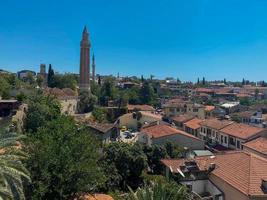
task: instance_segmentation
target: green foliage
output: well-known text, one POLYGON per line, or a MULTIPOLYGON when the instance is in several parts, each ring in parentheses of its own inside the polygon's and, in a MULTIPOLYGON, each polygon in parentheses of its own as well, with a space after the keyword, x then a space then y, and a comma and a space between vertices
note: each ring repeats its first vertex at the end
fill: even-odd
POLYGON ((62 89, 65 88, 69 88, 75 91, 77 88, 77 81, 78 83, 77 77, 76 75, 68 73, 64 74, 55 74, 53 77, 53 81, 51 85, 50 86, 50 87, 54 87, 62 89))
POLYGON ((241 121, 242 121, 240 116, 236 114, 234 114, 231 116, 231 120, 237 122, 237 123, 241 123, 241 121))
POLYGON ((105 174, 108 179, 106 183, 106 188, 113 190, 118 189, 115 187, 119 185, 121 189, 126 189, 128 185, 134 188, 138 187, 142 181, 141 175, 146 166, 146 157, 143 151, 141 146, 137 144, 133 145, 125 143, 114 142, 105 147, 103 151, 103 156, 101 160, 102 166, 109 166, 109 170, 106 170, 106 174, 105 174), (116 185, 113 181, 116 176, 116 185), (110 171, 110 168, 114 170, 110 171))
POLYGON ((160 161, 161 159, 168 158, 173 158, 171 159, 177 158, 181 158, 183 154, 183 149, 177 145, 169 141, 164 144, 166 145, 154 145, 150 147, 146 146, 145 145, 143 150, 147 157, 148 164, 150 168, 151 171, 155 174, 161 174, 163 170, 163 166, 160 161))
POLYGON ((115 98, 117 94, 118 90, 115 86, 114 80, 111 78, 107 78, 109 79, 106 79, 101 87, 99 100, 100 104, 100 105, 105 106, 107 106, 108 105, 108 101, 114 99, 115 99, 115 98))
POLYGON ((24 137, 15 133, 0 133, 0 147, 1 151, 0 156, 0 199, 25 199, 23 189, 23 183, 22 179, 29 182, 30 180, 29 173, 26 169, 22 163, 22 161, 26 159, 27 155, 22 150, 17 147, 17 142, 24 137))
POLYGON ((0 90, 0 95, 3 99, 7 99, 10 98, 9 93, 10 89, 12 88, 10 84, 7 79, 7 76, 5 76, 1 75, 0 78, 0 87, 1 85, 0 90))
POLYGON ((155 97, 157 96, 155 96, 153 87, 149 84, 150 83, 146 81, 145 83, 144 81, 142 88, 141 86, 140 95, 140 99, 142 104, 151 104, 155 103, 155 97))
POLYGON ((250 98, 245 97, 243 98, 241 98, 240 101, 240 105, 248 106, 252 105, 252 102, 248 99, 250 98))
POLYGON ((164 146, 154 145, 151 147, 145 146, 144 149, 144 151, 147 157, 147 161, 150 169, 154 174, 160 174, 162 173, 163 167, 160 161, 160 160, 168 157, 168 155, 165 147, 164 146))
POLYGON ((168 155, 171 159, 180 158, 183 156, 184 149, 176 144, 170 141, 167 141, 164 146, 165 146, 166 150, 166 151, 168 155))
POLYGON ((52 66, 50 63, 49 66, 47 78, 47 83, 48 87, 54 87, 54 84, 53 86, 54 82, 54 69, 53 71, 52 66))
POLYGON ((34 78, 32 73, 28 72, 24 80, 26 82, 30 84, 31 85, 35 85, 36 82, 34 78))
POLYGON ((80 99, 78 103, 78 109, 79 113, 86 113, 91 112, 94 108, 94 107, 97 102, 97 97, 89 92, 85 91, 82 91, 80 95, 80 99))
POLYGON ((92 116, 99 122, 102 122, 106 120, 107 118, 107 112, 105 108, 97 107, 95 107, 92 112, 92 116))
POLYGON ((27 164, 32 176, 32 182, 29 193, 28 199, 73 199, 75 194, 85 192, 95 192, 103 180, 103 177, 97 163, 97 160, 99 156, 99 146, 94 137, 83 128, 76 125, 73 119, 63 115, 39 128, 36 134, 31 134, 28 142, 28 146, 30 157, 27 164))
POLYGON ((143 188, 138 188, 136 192, 134 192, 130 187, 130 193, 127 199, 130 200, 182 200, 186 199, 186 189, 174 183, 164 183, 160 181, 158 182, 154 182, 146 183, 143 188))
POLYGON ((43 126, 48 122, 57 118, 60 114, 60 104, 54 97, 50 96, 45 96, 39 91, 28 98, 28 109, 26 117, 25 126, 26 131, 29 132, 36 132, 39 127, 43 126))
POLYGON ((135 86, 131 88, 125 91, 125 93, 127 97, 129 104, 141 104, 140 94, 140 90, 139 87, 138 87, 135 86))
POLYGON ((22 102, 26 100, 27 98, 27 96, 22 92, 20 92, 16 97, 16 99, 20 102, 22 102))
POLYGON ((36 81, 38 86, 41 87, 44 80, 42 76, 41 75, 37 75, 37 80, 36 81))

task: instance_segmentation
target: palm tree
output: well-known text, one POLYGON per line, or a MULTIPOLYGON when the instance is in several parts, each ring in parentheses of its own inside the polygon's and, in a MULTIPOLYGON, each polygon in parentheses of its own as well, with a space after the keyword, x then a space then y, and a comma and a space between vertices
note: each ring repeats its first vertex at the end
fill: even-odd
POLYGON ((23 165, 22 162, 27 156, 21 149, 20 143, 18 141, 22 139, 23 135, 18 135, 15 133, 10 133, 6 132, 4 133, 0 133, 0 199, 25 199, 23 191, 23 186, 22 179, 28 181, 30 180, 29 173, 23 165))
POLYGON ((135 192, 130 188, 129 187, 130 193, 128 199, 129 200, 182 200, 187 199, 186 196, 187 195, 184 188, 183 187, 179 187, 178 191, 177 188, 178 187, 170 188, 169 185, 164 184, 159 181, 160 182, 153 182, 150 184, 144 184, 146 185, 142 188, 138 188, 136 192, 135 192))

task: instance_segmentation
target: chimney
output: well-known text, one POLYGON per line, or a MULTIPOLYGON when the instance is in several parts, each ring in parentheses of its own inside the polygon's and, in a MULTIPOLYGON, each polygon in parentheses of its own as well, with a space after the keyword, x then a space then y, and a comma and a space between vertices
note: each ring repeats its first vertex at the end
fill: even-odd
POLYGON ((208 166, 208 171, 209 173, 213 171, 216 167, 216 164, 214 163, 210 163, 209 168, 208 166))

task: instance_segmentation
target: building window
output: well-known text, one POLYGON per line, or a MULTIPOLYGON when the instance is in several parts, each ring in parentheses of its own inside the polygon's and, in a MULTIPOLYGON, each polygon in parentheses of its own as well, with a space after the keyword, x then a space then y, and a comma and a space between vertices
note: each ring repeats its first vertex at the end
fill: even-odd
POLYGON ((229 137, 229 143, 234 146, 235 146, 235 138, 231 137, 229 137))
POLYGON ((238 139, 236 142, 236 146, 239 150, 240 148, 240 141, 238 139))
POLYGON ((223 136, 221 134, 221 143, 223 143, 223 136))
POLYGON ((225 135, 224 139, 224 143, 227 144, 227 137, 225 135))

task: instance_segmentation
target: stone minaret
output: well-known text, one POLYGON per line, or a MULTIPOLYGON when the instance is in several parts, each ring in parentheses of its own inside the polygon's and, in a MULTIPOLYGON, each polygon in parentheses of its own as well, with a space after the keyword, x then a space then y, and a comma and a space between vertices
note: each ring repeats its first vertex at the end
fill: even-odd
POLYGON ((95 57, 93 53, 92 62, 92 79, 94 83, 95 81, 95 69, 96 65, 95 64, 95 57))
POLYGON ((91 45, 88 32, 86 26, 85 26, 83 31, 81 43, 80 41, 80 73, 79 86, 80 90, 90 90, 90 49, 91 45))

